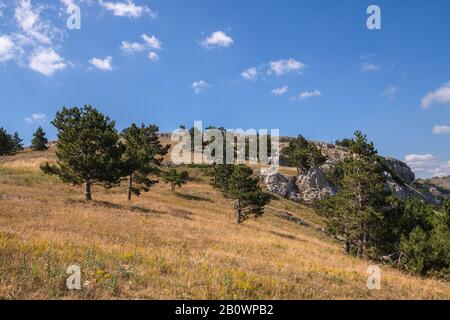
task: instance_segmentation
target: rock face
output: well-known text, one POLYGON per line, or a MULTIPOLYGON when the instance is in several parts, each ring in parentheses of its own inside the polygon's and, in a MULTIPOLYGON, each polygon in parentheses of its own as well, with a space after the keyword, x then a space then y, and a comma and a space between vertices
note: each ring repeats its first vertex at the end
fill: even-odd
POLYGON ((326 177, 322 170, 318 168, 308 170, 305 174, 301 174, 296 181, 296 185, 304 203, 310 205, 314 203, 315 201, 320 200, 328 196, 336 194, 336 191, 329 182, 326 177))
POLYGON ((302 202, 309 205, 313 204, 316 201, 322 199, 327 196, 336 194, 336 190, 332 186, 327 180, 322 170, 318 168, 309 170, 305 173, 300 175, 297 179, 295 177, 289 178, 279 173, 268 176, 265 179, 265 183, 269 191, 290 200, 298 202, 302 202))
POLYGON ((407 184, 408 184, 412 183, 415 179, 415 175, 408 165, 405 163, 399 160, 393 158, 387 157, 389 158, 385 158, 386 161, 389 166, 396 175, 407 184))
POLYGON ((265 178, 265 183, 269 191, 273 193, 296 202, 301 202, 301 197, 296 187, 295 182, 295 178, 289 178, 279 173, 275 173, 277 174, 270 175, 265 178))

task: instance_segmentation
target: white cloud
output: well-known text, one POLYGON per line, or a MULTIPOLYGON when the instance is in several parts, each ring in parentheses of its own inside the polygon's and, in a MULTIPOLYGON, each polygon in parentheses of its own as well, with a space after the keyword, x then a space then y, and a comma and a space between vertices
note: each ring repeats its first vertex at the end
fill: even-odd
POLYGON ((16 54, 17 49, 11 38, 8 36, 0 36, 0 63, 3 63, 14 58, 16 54))
POLYGON ((15 9, 15 18, 20 29, 31 39, 27 39, 32 42, 36 41, 39 43, 47 45, 51 44, 52 40, 51 40, 57 30, 50 22, 46 22, 42 21, 40 17, 40 13, 41 9, 33 9, 32 5, 30 0, 20 0, 19 4, 15 9))
POLYGON ((149 60, 154 62, 159 60, 159 55, 155 52, 149 52, 148 56, 149 60))
POLYGON ((318 90, 313 90, 315 91, 305 91, 300 93, 298 97, 299 100, 308 99, 306 98, 314 97, 318 97, 322 95, 322 92, 318 90))
POLYGON ((292 72, 300 72, 307 66, 301 62, 291 58, 292 59, 284 60, 272 61, 269 63, 270 67, 268 71, 268 74, 274 74, 278 76, 286 74, 292 72))
POLYGON ((422 108, 426 109, 435 104, 450 104, 450 81, 443 85, 439 88, 432 92, 429 92, 422 100, 422 108))
POLYGON ((38 114, 33 114, 29 117, 25 118, 25 121, 31 124, 32 123, 42 123, 46 121, 46 115, 41 113, 36 113, 38 114))
POLYGON ((206 81, 202 80, 195 82, 193 82, 192 87, 192 88, 196 94, 198 94, 205 91, 206 90, 211 87, 206 81))
POLYGON ((138 18, 146 14, 154 18, 157 16, 157 12, 154 11, 149 8, 150 7, 137 5, 130 0, 123 2, 107 2, 99 0, 100 5, 106 9, 112 12, 115 16, 135 18, 138 18))
POLYGON ((395 99, 396 94, 398 91, 398 87, 397 87, 393 85, 389 85, 383 93, 382 95, 385 97, 387 97, 390 102, 393 102, 395 99))
POLYGON ((414 172, 423 177, 445 176, 450 174, 450 161, 446 162, 442 162, 436 157, 431 154, 407 154, 404 159, 407 164, 414 172))
POLYGON ((105 71, 111 71, 113 70, 112 65, 112 60, 113 60, 111 56, 107 56, 105 59, 93 58, 90 60, 89 61, 92 65, 98 69, 105 71))
POLYGON ((258 78, 258 73, 257 68, 255 68, 254 67, 246 70, 241 73, 241 77, 246 80, 256 80, 257 76, 258 78))
POLYGON ((283 95, 288 92, 289 88, 288 86, 284 86, 282 87, 276 88, 271 91, 272 94, 278 96, 279 96, 283 95))
POLYGON ((120 48, 122 51, 128 54, 131 54, 137 52, 141 52, 145 50, 146 49, 144 45, 140 44, 141 43, 133 42, 131 43, 126 41, 122 41, 122 44, 120 48))
POLYGON ((225 33, 226 32, 220 31, 216 31, 212 33, 208 37, 201 42, 202 46, 207 47, 205 48, 220 47, 228 47, 234 43, 234 40, 225 33))
POLYGON ((142 37, 145 43, 152 48, 157 50, 161 50, 162 45, 158 38, 156 36, 152 35, 153 36, 148 36, 145 34, 143 34, 142 37))
POLYGON ((433 134, 441 135, 442 134, 450 134, 450 126, 446 125, 437 125, 433 127, 433 134))
POLYGON ((33 70, 42 74, 50 78, 56 71, 65 69, 67 66, 64 59, 57 54, 52 48, 48 48, 44 49, 42 48, 34 51, 31 56, 29 60, 29 67, 33 70))

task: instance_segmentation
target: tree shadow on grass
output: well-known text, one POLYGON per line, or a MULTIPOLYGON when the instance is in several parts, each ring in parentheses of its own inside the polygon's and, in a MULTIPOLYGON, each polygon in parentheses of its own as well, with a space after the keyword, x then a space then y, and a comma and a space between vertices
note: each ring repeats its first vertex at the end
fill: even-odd
POLYGON ((147 208, 136 206, 128 206, 114 203, 106 201, 97 200, 93 200, 89 202, 84 201, 86 200, 73 199, 69 199, 68 202, 71 203, 76 204, 74 203, 83 204, 90 204, 94 206, 102 207, 110 209, 119 210, 123 210, 136 212, 143 213, 165 213, 154 210, 151 210, 147 208))
POLYGON ((186 200, 193 201, 202 201, 211 203, 213 202, 211 199, 204 197, 196 195, 186 194, 181 193, 179 192, 175 192, 175 193, 177 196, 186 200))

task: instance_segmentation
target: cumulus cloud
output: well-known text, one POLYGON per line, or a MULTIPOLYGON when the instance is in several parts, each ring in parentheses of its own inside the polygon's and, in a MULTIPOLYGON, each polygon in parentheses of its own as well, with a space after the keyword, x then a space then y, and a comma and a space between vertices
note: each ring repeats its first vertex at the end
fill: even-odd
POLYGON ((67 65, 64 59, 57 54, 52 48, 45 48, 43 49, 38 49, 34 51, 30 57, 28 66, 33 70, 42 74, 48 77, 53 76, 56 71, 66 69, 67 65))
POLYGON ((423 177, 445 176, 450 174, 450 161, 446 162, 441 162, 438 158, 431 154, 407 154, 404 159, 410 168, 417 174, 423 177))
POLYGON ((222 31, 216 31, 212 33, 208 37, 201 42, 202 46, 207 47, 205 48, 222 47, 227 47, 231 46, 234 42, 234 40, 224 32, 222 31))
POLYGON ((156 50, 161 50, 162 45, 160 41, 156 36, 152 35, 153 36, 148 36, 145 34, 143 34, 142 37, 146 45, 156 50))
POLYGON ((193 81, 192 88, 194 90, 195 94, 198 94, 205 91, 209 88, 211 87, 206 81, 202 80, 194 82, 193 81))
POLYGON ((33 114, 29 117, 25 118, 25 120, 26 122, 31 124, 34 123, 41 123, 45 122, 47 118, 45 114, 41 113, 35 113, 37 114, 33 114))
POLYGON ((422 103, 421 104, 422 108, 426 109, 436 104, 450 104, 450 81, 449 81, 434 91, 430 92, 422 99, 422 103))
POLYGON ((148 15, 154 18, 157 16, 157 12, 154 11, 148 7, 143 5, 136 5, 133 1, 129 0, 124 2, 111 2, 99 0, 100 5, 107 10, 112 12, 115 16, 135 18, 139 18, 144 15, 148 15))
POLYGON ((308 99, 306 98, 314 97, 318 97, 322 95, 322 92, 318 90, 313 90, 315 91, 305 91, 300 93, 298 97, 299 100, 308 99))
POLYGON ((433 127, 433 134, 439 135, 446 134, 450 134, 450 126, 446 125, 437 125, 433 127))
POLYGON ((93 59, 89 60, 90 64, 91 64, 98 69, 104 71, 112 71, 113 69, 112 64, 112 60, 113 60, 111 56, 107 56, 105 59, 95 58, 91 58, 93 59))
POLYGON ((254 67, 246 70, 241 73, 241 77, 246 80, 256 80, 257 76, 258 78, 258 73, 257 68, 255 68, 254 67))
POLYGON ((155 52, 149 52, 148 57, 150 61, 154 62, 159 60, 159 55, 155 52))
POLYGON ((278 76, 279 76, 292 72, 300 72, 307 66, 301 62, 291 58, 292 59, 284 60, 272 61, 269 63, 269 67, 268 74, 274 74, 278 76))
POLYGON ((289 88, 288 86, 284 86, 282 87, 276 88, 271 91, 272 94, 278 96, 279 96, 283 95, 288 92, 289 88))

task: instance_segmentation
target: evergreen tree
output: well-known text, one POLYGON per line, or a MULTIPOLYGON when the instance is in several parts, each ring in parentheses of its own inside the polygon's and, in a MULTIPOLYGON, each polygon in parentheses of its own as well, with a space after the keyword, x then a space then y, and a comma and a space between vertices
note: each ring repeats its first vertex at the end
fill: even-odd
POLYGON ((239 224, 243 222, 250 214, 257 216, 263 215, 264 208, 270 201, 270 196, 263 192, 259 184, 259 179, 255 177, 252 169, 244 165, 221 165, 216 168, 214 177, 213 186, 221 190, 226 198, 235 199, 235 204, 236 222, 239 224))
POLYGON ((377 153, 372 143, 368 142, 366 136, 357 131, 350 144, 351 157, 343 160, 340 167, 342 176, 338 184, 340 188, 336 196, 328 198, 319 202, 317 207, 319 214, 323 215, 327 220, 327 226, 330 232, 337 238, 341 240, 345 243, 345 249, 346 253, 354 253, 359 257, 363 257, 371 254, 367 251, 368 244, 376 239, 375 232, 383 215, 383 208, 385 207, 386 193, 384 190, 384 176, 377 161, 378 160, 377 153))
POLYGON ((13 151, 15 154, 16 152, 24 150, 22 142, 24 140, 22 140, 17 132, 16 131, 12 137, 13 151))
POLYGON ((213 179, 211 183, 212 186, 216 189, 218 189, 222 191, 226 191, 228 187, 228 183, 230 178, 233 173, 234 169, 234 165, 228 164, 223 164, 219 165, 213 165, 213 170, 212 175, 213 179))
POLYGON ((38 127, 38 128, 34 134, 33 135, 34 137, 31 142, 31 148, 36 151, 48 150, 46 149, 48 149, 47 142, 48 144, 48 139, 45 137, 45 133, 42 127, 38 127))
POLYGON ((171 191, 174 192, 176 187, 180 187, 180 188, 184 185, 188 183, 189 179, 190 179, 189 174, 187 171, 183 171, 179 172, 175 169, 171 169, 162 173, 162 177, 165 182, 170 184, 171 188, 171 191))
POLYGON ((106 188, 110 188, 119 184, 123 174, 123 163, 121 159, 123 153, 124 147, 119 141, 119 136, 115 128, 115 122, 91 106, 87 105, 80 109, 76 107, 68 109, 64 107, 56 116, 52 123, 58 131, 58 137, 57 150, 56 154, 58 158, 57 165, 44 164, 40 167, 46 174, 56 174, 65 182, 77 185, 84 184, 84 194, 87 201, 92 200, 91 191, 91 187, 96 184, 101 185, 106 188))
POLYGON ((2 126, 0 129, 0 156, 3 155, 8 155, 14 153, 15 148, 14 145, 13 137, 9 134, 7 132, 2 126))
POLYGON ((167 154, 169 146, 163 147, 160 143, 159 138, 157 134, 160 129, 154 125, 145 126, 143 123, 140 128, 133 123, 130 127, 124 130, 122 136, 125 141, 125 150, 124 154, 125 172, 128 177, 128 199, 130 202, 133 194, 139 196, 142 192, 148 192, 153 185, 159 181, 149 179, 149 175, 160 173, 158 167, 160 166, 163 156, 167 154))
POLYGON ((299 135, 297 138, 290 141, 288 146, 281 151, 281 155, 282 159, 286 161, 289 165, 297 168, 297 173, 299 174, 303 172, 312 168, 318 167, 326 162, 326 158, 317 147, 316 145, 307 141, 303 136, 299 135))

